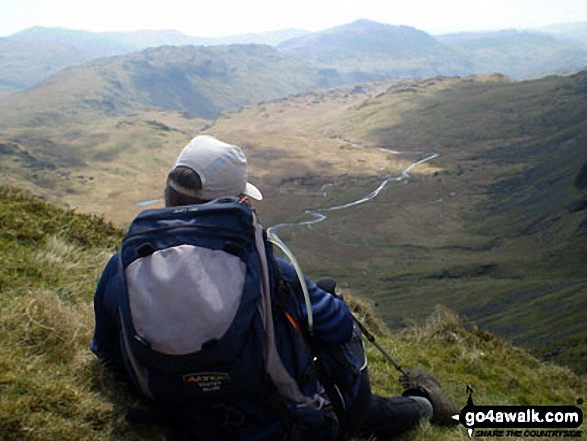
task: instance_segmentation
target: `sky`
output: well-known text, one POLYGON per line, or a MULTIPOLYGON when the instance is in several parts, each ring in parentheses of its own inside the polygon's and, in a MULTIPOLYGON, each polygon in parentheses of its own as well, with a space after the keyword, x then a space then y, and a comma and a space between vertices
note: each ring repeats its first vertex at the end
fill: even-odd
POLYGON ((587 21, 587 0, 327 0, 165 0, 0 0, 0 36, 7 36, 33 26, 58 27, 99 32, 106 31, 128 31, 150 29, 175 29, 189 36, 209 37, 228 36, 293 28, 316 32, 364 18, 388 24, 411 26, 434 35, 454 32, 511 29, 530 29, 552 24, 587 21))

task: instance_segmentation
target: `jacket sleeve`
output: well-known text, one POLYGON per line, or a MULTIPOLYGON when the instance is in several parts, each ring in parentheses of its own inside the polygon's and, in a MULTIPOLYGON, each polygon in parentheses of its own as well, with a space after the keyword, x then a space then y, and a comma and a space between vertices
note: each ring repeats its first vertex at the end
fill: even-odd
MULTIPOLYGON (((353 321, 352 315, 348 307, 345 302, 324 291, 306 277, 305 279, 312 307, 314 326, 314 335, 320 341, 325 342, 340 343, 349 341, 352 337, 353 321)), ((283 275, 287 279, 297 281, 298 277, 296 272, 292 265, 282 259, 276 258, 283 275)), ((307 317, 306 306, 303 298, 298 301, 305 319, 307 317)))
POLYGON ((123 293, 120 286, 120 278, 118 277, 119 267, 119 254, 115 254, 110 260, 106 266, 103 272, 94 295, 95 329, 93 339, 90 347, 93 353, 110 369, 116 374, 121 374, 125 371, 123 357, 120 345, 120 326, 119 313, 120 297, 123 293))

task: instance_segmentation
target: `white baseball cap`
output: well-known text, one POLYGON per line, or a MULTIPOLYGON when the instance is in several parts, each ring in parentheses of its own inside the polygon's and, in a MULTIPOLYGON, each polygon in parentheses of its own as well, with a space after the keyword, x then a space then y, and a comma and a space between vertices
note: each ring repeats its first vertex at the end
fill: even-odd
POLYGON ((202 190, 188 189, 169 180, 168 185, 179 193, 205 200, 211 200, 221 197, 246 195, 257 200, 262 200, 262 194, 255 186, 247 182, 247 160, 241 149, 237 146, 228 144, 218 140, 211 136, 206 135, 193 138, 180 154, 173 168, 184 166, 194 170, 200 177, 202 184, 202 190))

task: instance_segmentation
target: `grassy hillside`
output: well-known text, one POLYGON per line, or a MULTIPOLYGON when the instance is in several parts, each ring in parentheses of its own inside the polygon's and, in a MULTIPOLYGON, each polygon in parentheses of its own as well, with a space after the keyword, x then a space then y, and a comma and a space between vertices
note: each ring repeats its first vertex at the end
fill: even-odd
MULTIPOLYGON (((0 293, 3 299, 0 323, 0 438, 7 441, 154 440, 170 439, 169 431, 161 427, 133 425, 126 422, 124 417, 127 407, 137 405, 123 388, 104 373, 88 348, 93 330, 92 296, 102 268, 122 239, 122 231, 94 216, 80 215, 46 203, 28 194, 6 187, 0 187, 0 293)), ((565 368, 544 364, 526 353, 487 333, 463 323, 450 311, 439 309, 420 327, 413 327, 401 333, 390 333, 372 314, 368 305, 357 301, 347 292, 354 309, 386 348, 406 367, 422 367, 433 371, 441 380, 449 396, 461 407, 466 403, 465 385, 470 384, 475 390, 476 404, 575 405, 577 399, 587 393, 587 381, 565 368)), ((374 388, 381 394, 399 394, 401 390, 396 380, 397 373, 372 346, 367 346, 374 388)), ((464 428, 442 429, 424 424, 402 440, 443 440, 466 439, 464 428)))
POLYGON ((142 209, 136 203, 161 197, 161 188, 168 170, 181 147, 209 122, 199 119, 187 119, 176 112, 163 112, 155 110, 131 114, 121 117, 104 118, 83 124, 68 124, 57 127, 45 126, 21 129, 8 129, 0 132, 0 171, 2 175, 0 183, 13 185, 30 190, 52 202, 81 209, 88 213, 107 214, 109 219, 123 225, 142 209))
MULTIPOLYGON (((446 103, 433 98, 416 112, 405 115, 408 122, 403 125, 414 141, 442 152, 445 171, 437 175, 436 184, 452 187, 459 209, 463 230, 454 235, 431 255, 437 268, 430 273, 421 267, 405 279, 405 274, 396 278, 426 291, 429 278, 442 280, 442 299, 452 298, 454 307, 483 325, 519 343, 533 346, 543 355, 574 359, 573 366, 584 371, 587 352, 583 323, 587 320, 585 254, 587 239, 585 232, 585 188, 579 185, 587 158, 585 147, 587 128, 585 123, 587 74, 583 73, 567 79, 558 78, 519 84, 475 85, 460 84, 454 102, 446 103), (457 307, 464 295, 470 305, 457 307), (442 263, 447 254, 452 262, 442 263)), ((402 142, 402 135, 386 130, 379 132, 380 140, 395 145, 402 142)))
POLYGON ((86 123, 105 116, 118 116, 151 107, 182 112, 187 116, 208 119, 216 118, 223 109, 237 108, 243 105, 284 96, 321 85, 330 85, 328 77, 303 63, 287 59, 270 46, 252 45, 205 47, 186 46, 178 47, 161 47, 127 55, 96 60, 82 66, 62 71, 34 88, 10 95, 0 100, 0 128, 15 125, 37 126, 44 125, 60 125, 73 122, 86 123))

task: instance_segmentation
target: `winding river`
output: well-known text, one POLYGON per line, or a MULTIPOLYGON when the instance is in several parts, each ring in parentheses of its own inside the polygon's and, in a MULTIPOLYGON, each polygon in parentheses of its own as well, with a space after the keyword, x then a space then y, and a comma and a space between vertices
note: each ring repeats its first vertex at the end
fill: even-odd
POLYGON ((285 228, 293 227, 314 225, 325 220, 328 212, 350 208, 364 203, 373 199, 378 196, 380 192, 387 188, 392 183, 396 183, 408 179, 413 168, 420 164, 433 160, 441 155, 435 153, 424 158, 412 163, 401 172, 400 176, 392 176, 385 178, 379 186, 375 190, 358 200, 341 205, 323 208, 311 209, 307 209, 303 212, 309 216, 309 219, 297 222, 278 224, 268 228, 268 234, 272 234, 277 235, 277 232, 285 228))

